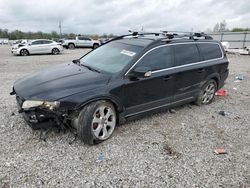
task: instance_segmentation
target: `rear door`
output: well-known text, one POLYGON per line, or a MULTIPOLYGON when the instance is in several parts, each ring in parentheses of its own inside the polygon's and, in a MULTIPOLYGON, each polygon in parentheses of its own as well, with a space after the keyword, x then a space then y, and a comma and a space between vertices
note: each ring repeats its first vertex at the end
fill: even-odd
MULTIPOLYGON (((205 74, 205 78, 213 77, 216 75, 218 75, 218 80, 216 81, 221 81, 220 84, 224 84, 223 83, 226 78, 228 74, 228 62, 226 58, 223 59, 223 52, 221 47, 218 43, 213 42, 202 42, 197 44, 201 54, 202 59, 207 62, 204 68, 206 69, 205 74)), ((217 86, 220 87, 221 85, 217 86)))
POLYGON ((204 79, 205 75, 205 71, 204 64, 201 64, 201 59, 199 51, 197 45, 194 43, 181 43, 183 44, 178 44, 174 45, 175 69, 176 74, 175 79, 175 87, 174 92, 175 94, 174 99, 175 101, 179 101, 190 98, 190 99, 195 97, 198 93, 202 82, 204 79))
POLYGON ((170 74, 163 70, 173 66, 173 52, 171 47, 163 46, 165 47, 158 47, 155 49, 150 51, 142 56, 142 57, 131 71, 132 72, 134 68, 139 67, 148 67, 152 71, 152 75, 150 77, 140 78, 135 79, 128 76, 125 79, 124 92, 124 96, 123 103, 126 109, 126 116, 129 116, 153 109, 170 104, 173 99, 174 83, 174 77, 170 74))
POLYGON ((51 53, 52 52, 53 42, 49 40, 43 40, 43 48, 42 46, 43 53, 51 53))
POLYGON ((77 46, 82 47, 92 47, 92 43, 91 39, 84 37, 78 37, 77 46))

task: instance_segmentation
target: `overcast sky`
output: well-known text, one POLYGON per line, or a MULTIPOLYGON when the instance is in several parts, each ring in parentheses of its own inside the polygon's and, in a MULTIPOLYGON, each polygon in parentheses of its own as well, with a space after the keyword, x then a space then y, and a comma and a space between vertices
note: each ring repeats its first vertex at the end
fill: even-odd
POLYGON ((126 1, 118 0, 49 0, 0 0, 0 28, 6 28, 10 30, 37 31, 49 32, 53 30, 59 32, 58 23, 60 19, 62 22, 62 29, 63 33, 89 34, 95 34, 112 33, 117 34, 126 33, 129 29, 138 30, 143 26, 145 31, 175 30, 190 31, 192 27, 194 31, 203 31, 209 28, 213 28, 216 23, 226 19, 227 25, 230 29, 234 27, 250 27, 250 0, 194 0, 190 1, 184 0, 124 0, 126 1))

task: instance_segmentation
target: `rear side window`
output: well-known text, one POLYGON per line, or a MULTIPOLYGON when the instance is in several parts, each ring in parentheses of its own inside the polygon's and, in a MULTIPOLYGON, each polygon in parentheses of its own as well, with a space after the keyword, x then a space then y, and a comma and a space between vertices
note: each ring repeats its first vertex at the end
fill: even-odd
POLYGON ((220 58, 222 57, 222 53, 220 48, 218 44, 208 43, 202 43, 198 44, 198 46, 202 56, 203 56, 204 60, 208 60, 213 59, 220 58))
POLYGON ((197 44, 177 44, 179 45, 174 45, 175 55, 175 66, 185 65, 188 64, 198 62, 200 61, 200 57, 198 49, 196 45, 197 44))
POLYGON ((136 66, 142 66, 150 68, 151 71, 159 70, 161 69, 168 68, 173 66, 172 55, 172 48, 168 46, 169 47, 161 47, 153 50, 146 54, 139 62, 136 66))
POLYGON ((45 40, 44 39, 43 44, 51 44, 53 42, 51 41, 45 40))

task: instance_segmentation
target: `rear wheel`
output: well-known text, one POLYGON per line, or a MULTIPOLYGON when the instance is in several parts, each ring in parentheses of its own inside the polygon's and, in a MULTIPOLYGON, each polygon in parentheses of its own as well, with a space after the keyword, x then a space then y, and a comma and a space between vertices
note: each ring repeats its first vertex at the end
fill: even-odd
POLYGON ((60 53, 59 49, 55 48, 52 49, 52 54, 55 55, 59 54, 60 53))
POLYGON ((200 106, 200 105, 204 105, 209 104, 213 101, 215 94, 215 93, 217 90, 217 85, 216 81, 212 79, 205 83, 201 90, 199 95, 195 103, 200 106))
POLYGON ((71 43, 68 45, 69 50, 70 49, 74 49, 75 47, 75 45, 71 43))
POLYGON ((28 50, 24 49, 23 48, 20 52, 21 57, 22 56, 26 56, 30 54, 29 53, 28 50))
POLYGON ((99 44, 94 44, 93 47, 93 49, 97 49, 95 48, 99 47, 99 44))
POLYGON ((114 106, 110 103, 105 101, 98 101, 90 104, 83 108, 79 115, 78 127, 77 128, 78 135, 83 142, 90 145, 96 144, 106 140, 110 138, 113 132, 116 125, 117 120, 116 113, 114 106))

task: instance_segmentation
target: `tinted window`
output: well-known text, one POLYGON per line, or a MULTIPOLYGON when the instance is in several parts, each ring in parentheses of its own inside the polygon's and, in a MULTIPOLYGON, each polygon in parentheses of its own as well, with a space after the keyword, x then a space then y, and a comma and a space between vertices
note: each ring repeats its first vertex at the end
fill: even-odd
POLYGON ((43 44, 51 44, 53 42, 51 41, 45 40, 44 39, 43 44))
POLYGON ((83 37, 78 37, 79 40, 91 40, 89 38, 83 37))
POLYGON ((204 59, 205 60, 214 59, 222 57, 222 55, 221 50, 218 44, 206 43, 202 43, 198 44, 198 46, 202 55, 204 59))
POLYGON ((42 44, 42 41, 36 41, 32 42, 32 45, 38 45, 42 44))
POLYGON ((173 66, 172 55, 172 47, 162 47, 155 49, 146 54, 138 63, 136 66, 142 66, 150 68, 152 71, 161 69, 168 68, 172 66, 173 66))
POLYGON ((181 44, 179 45, 174 45, 175 53, 175 65, 178 66, 192 63, 199 62, 200 60, 199 52, 197 46, 194 44, 181 44))

